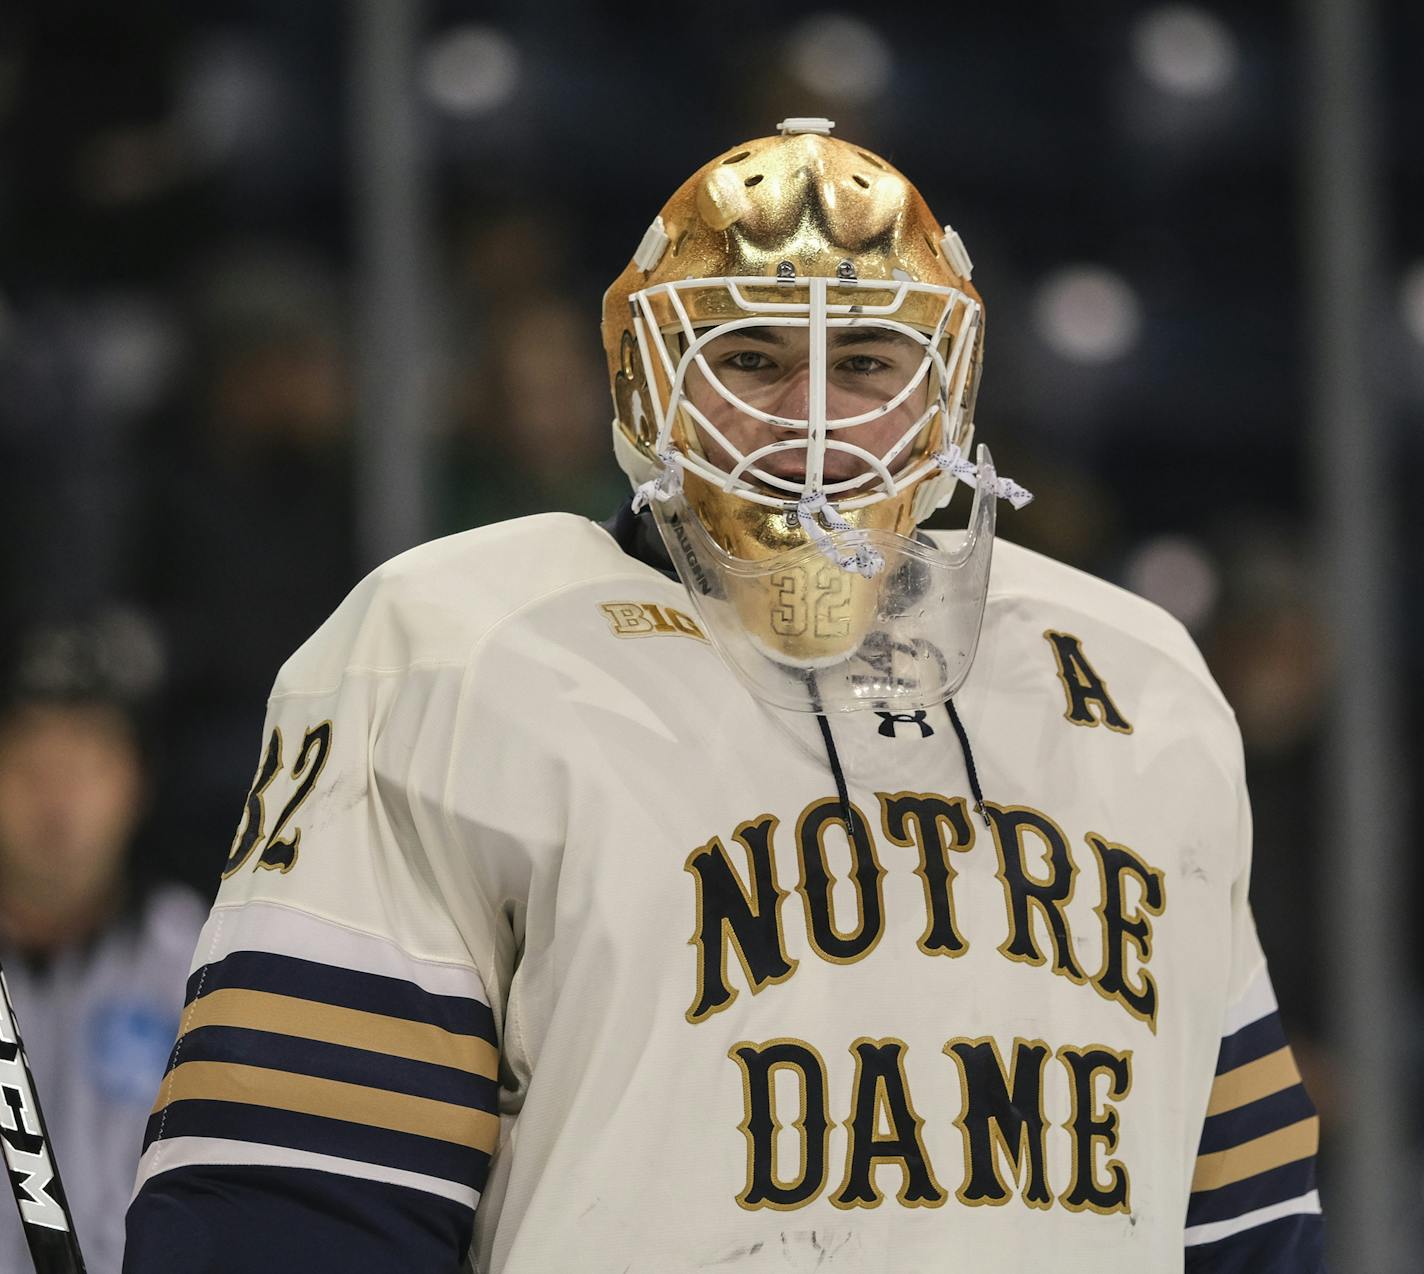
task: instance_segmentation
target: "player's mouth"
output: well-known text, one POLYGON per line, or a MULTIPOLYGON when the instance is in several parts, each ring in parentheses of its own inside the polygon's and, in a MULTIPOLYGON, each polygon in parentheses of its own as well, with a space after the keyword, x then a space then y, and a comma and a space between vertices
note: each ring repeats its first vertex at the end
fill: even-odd
MULTIPOLYGON (((806 452, 803 447, 769 454, 756 461, 756 467, 768 475, 787 481, 804 482, 807 474, 806 452)), ((862 458, 849 453, 838 451, 826 451, 823 461, 823 480, 827 483, 843 481, 857 477, 867 472, 870 468, 862 458)))

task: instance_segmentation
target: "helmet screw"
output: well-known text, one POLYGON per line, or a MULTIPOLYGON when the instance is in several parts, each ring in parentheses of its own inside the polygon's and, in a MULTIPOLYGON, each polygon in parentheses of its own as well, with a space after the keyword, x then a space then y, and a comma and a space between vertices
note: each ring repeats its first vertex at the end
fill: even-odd
POLYGON ((838 264, 837 271, 837 278, 841 280, 853 281, 857 280, 857 273, 853 262, 848 259, 844 259, 838 264))
POLYGON ((788 260, 784 260, 777 264, 776 276, 778 280, 794 280, 796 276, 796 271, 793 263, 788 260))

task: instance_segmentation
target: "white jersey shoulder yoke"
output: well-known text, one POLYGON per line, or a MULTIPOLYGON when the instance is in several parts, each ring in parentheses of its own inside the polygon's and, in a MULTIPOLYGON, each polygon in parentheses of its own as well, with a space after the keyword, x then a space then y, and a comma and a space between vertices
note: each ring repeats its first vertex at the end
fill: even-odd
POLYGON ((473 649, 511 616, 568 586, 600 579, 654 572, 623 553, 602 527, 574 514, 552 513, 521 518, 469 530, 420 545, 385 562, 359 583, 324 624, 289 659, 277 677, 274 694, 331 690, 348 671, 394 672, 422 665, 464 663, 473 649))

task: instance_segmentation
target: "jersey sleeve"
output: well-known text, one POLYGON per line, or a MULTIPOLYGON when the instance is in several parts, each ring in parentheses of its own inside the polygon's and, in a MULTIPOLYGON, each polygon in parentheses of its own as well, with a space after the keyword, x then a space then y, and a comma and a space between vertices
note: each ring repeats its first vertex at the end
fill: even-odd
POLYGON ((498 1130, 498 1003, 513 959, 513 937, 451 814, 448 793, 464 672, 458 659, 415 663, 387 652, 365 660, 348 652, 289 664, 269 705, 257 772, 188 981, 186 1009, 147 1130, 128 1222, 127 1273, 252 1274, 279 1269, 325 1274, 461 1269, 498 1130))
POLYGON ((1245 861, 1234 892, 1233 950, 1230 995, 1192 1179, 1185 1229, 1186 1274, 1322 1274, 1324 1267, 1321 1203, 1316 1186, 1317 1118, 1283 1030, 1275 996, 1246 895, 1249 866, 1250 820, 1243 789, 1241 822, 1245 861))

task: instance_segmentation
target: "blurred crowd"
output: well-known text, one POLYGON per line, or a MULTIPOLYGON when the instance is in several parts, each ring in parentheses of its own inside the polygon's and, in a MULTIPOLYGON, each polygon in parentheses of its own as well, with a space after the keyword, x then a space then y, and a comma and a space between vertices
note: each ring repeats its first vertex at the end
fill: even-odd
MULTIPOLYGON (((608 394, 597 330, 599 297, 672 187, 717 150, 793 114, 825 114, 911 173, 969 241, 990 319, 979 436, 1039 498, 1005 533, 1158 600, 1191 627, 1241 722, 1256 826, 1254 904, 1284 1011, 1326 1126, 1325 1190, 1333 1098, 1349 1065, 1324 1045, 1325 947, 1312 933, 1339 846, 1323 843, 1322 726, 1331 688, 1304 438, 1305 387, 1288 18, 1264 9, 1116 4, 1103 17, 1048 20, 1031 48, 1008 17, 962 16, 955 47, 923 47, 910 4, 879 5, 875 23, 793 4, 775 19, 736 0, 718 10, 757 36, 735 54, 702 37, 694 14, 663 9, 630 48, 624 10, 607 3, 542 5, 539 19, 508 5, 429 4, 416 82, 435 198, 433 292, 443 357, 427 521, 438 533, 552 508, 606 518, 627 491, 608 449, 608 394), (1161 8, 1205 15, 1198 27, 1148 27, 1161 8)), ((352 428, 357 383, 345 7, 233 0, 197 7, 46 0, 0 10, 0 950, 22 1015, 95 1274, 118 1271, 115 1229, 129 1186, 98 1145, 137 1143, 173 1035, 191 949, 256 759, 265 695, 277 668, 361 576, 352 428)), ((1424 319, 1406 308, 1382 319, 1381 351, 1399 360, 1401 438, 1398 491, 1424 466, 1418 364, 1424 319)), ((1423 525, 1400 525, 1406 712, 1419 710, 1423 525)), ((1419 1034, 1419 953, 1407 950, 1399 975, 1400 1021, 1419 1034)), ((1410 804, 1424 769, 1417 731, 1400 742, 1410 804)), ((1392 169, 1403 200, 1424 185, 1418 149, 1392 169)), ((1424 272, 1398 293, 1424 309, 1424 272)), ((1390 10, 1402 37, 1418 23, 1390 10)))

